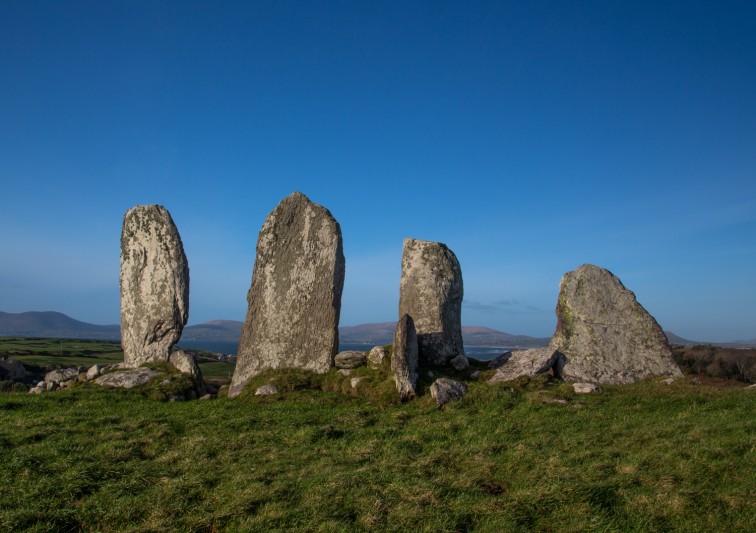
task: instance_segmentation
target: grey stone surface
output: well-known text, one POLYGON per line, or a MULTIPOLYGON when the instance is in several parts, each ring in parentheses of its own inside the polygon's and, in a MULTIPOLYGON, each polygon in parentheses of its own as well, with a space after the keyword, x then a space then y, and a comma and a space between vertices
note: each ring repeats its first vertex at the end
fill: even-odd
POLYGON ((370 351, 368 355, 368 363, 371 368, 376 369, 380 367, 383 363, 387 356, 385 346, 374 346, 370 351))
POLYGON ((277 394, 278 391, 274 384, 266 384, 256 389, 255 394, 256 396, 260 396, 277 394))
POLYGON ((566 274, 562 278, 557 306, 557 327, 549 348, 560 353, 556 368, 559 375, 569 381, 582 381, 606 384, 619 384, 630 383, 652 376, 683 376, 675 363, 665 335, 656 321, 637 301, 634 294, 623 286, 620 280, 607 270, 588 264, 566 274))
POLYGON ((353 350, 339 352, 334 358, 334 364, 337 368, 344 369, 351 369, 360 367, 365 365, 367 361, 367 355, 365 352, 353 350))
POLYGON ((87 380, 92 380, 99 376, 99 375, 103 373, 103 369, 107 366, 103 364, 96 364, 87 369, 86 376, 87 380))
POLYGON ((451 401, 458 400, 462 398, 466 393, 468 389, 465 384, 457 381, 446 378, 439 378, 431 385, 430 390, 432 397, 437 400, 437 405, 440 407, 451 401))
POLYGON ((130 369, 116 371, 97 377, 94 381, 94 383, 105 386, 125 388, 131 388, 147 384, 154 378, 165 374, 155 370, 147 368, 130 369))
POLYGON ((400 317, 407 314, 413 318, 418 338, 420 363, 443 366, 458 355, 464 353, 461 325, 461 307, 463 296, 463 285, 460 265, 454 254, 445 244, 414 239, 405 239, 403 249, 399 312, 400 317))
POLYGON ((498 368, 497 372, 489 379, 488 383, 496 383, 513 380, 521 376, 534 376, 548 371, 552 369, 556 363, 558 355, 553 349, 545 348, 522 350, 512 351, 510 356, 506 362, 498 368))
POLYGON ((202 373, 194 357, 182 350, 176 350, 171 353, 169 357, 169 362, 178 370, 183 373, 188 375, 199 382, 202 382, 202 373))
POLYGON ((470 374, 470 378, 476 380, 477 380, 481 373, 480 371, 475 371, 470 374))
POLYGON ((121 307, 121 342, 124 353, 124 367, 133 368, 149 362, 167 362, 174 345, 179 339, 188 318, 189 298, 189 268, 178 231, 169 213, 162 205, 139 205, 127 211, 124 218, 121 239, 121 260, 120 283, 121 307))
POLYGON ((573 389, 575 393, 580 394, 598 393, 602 391, 599 386, 595 384, 591 383, 578 382, 573 384, 573 389))
POLYGON ((59 384, 78 377, 78 368, 61 368, 48 372, 44 377, 44 381, 50 383, 54 383, 59 384))
POLYGON ((504 352, 488 363, 488 367, 491 369, 495 369, 500 367, 506 363, 512 355, 512 351, 504 352))
POLYGON ((328 371, 333 365, 333 359, 338 350, 338 327, 345 268, 340 226, 327 209, 314 203, 300 193, 294 193, 283 200, 268 216, 259 234, 251 288, 248 294, 249 305, 239 344, 237 363, 228 397, 237 396, 252 377, 266 369, 288 367, 300 368, 320 373, 328 371))
POLYGON ((416 395, 416 391, 418 359, 418 341, 413 320, 410 316, 405 314, 398 322, 393 336, 393 352, 391 360, 391 367, 400 398, 404 401, 411 399, 416 395))
POLYGON ((354 377, 350 379, 350 382, 351 388, 356 388, 360 382, 365 378, 362 377, 354 377))
POLYGON ((451 366, 457 370, 457 371, 461 371, 469 367, 469 361, 464 354, 460 354, 450 360, 451 366))

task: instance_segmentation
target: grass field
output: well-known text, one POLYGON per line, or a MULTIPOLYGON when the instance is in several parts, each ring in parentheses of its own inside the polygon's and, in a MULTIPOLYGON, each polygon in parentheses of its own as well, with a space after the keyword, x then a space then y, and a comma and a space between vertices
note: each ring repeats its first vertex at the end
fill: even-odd
POLYGON ((541 379, 494 386, 471 382, 469 395, 440 412, 427 394, 402 406, 376 393, 387 381, 365 370, 365 390, 350 390, 347 379, 334 373, 323 378, 270 374, 257 381, 274 380, 283 392, 267 398, 244 393, 240 398, 174 403, 151 401, 135 391, 96 390, 91 384, 44 395, 0 393, 0 530, 7 531, 353 531, 756 531, 754 442, 756 390, 705 387, 685 380, 671 386, 653 382, 606 388, 602 395, 574 396, 569 385, 541 379))

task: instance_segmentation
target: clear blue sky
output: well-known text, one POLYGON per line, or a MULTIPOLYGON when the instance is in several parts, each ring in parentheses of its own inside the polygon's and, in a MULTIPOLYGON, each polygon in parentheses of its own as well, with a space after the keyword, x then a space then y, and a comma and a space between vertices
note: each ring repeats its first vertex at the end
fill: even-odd
POLYGON ((665 328, 697 341, 756 338, 756 8, 753 2, 640 1, 508 2, 304 2, 0 1, 0 307, 1 311, 56 310, 95 324, 118 322, 119 234, 124 211, 135 204, 158 203, 169 208, 183 238, 191 270, 190 323, 244 317, 257 236, 263 220, 280 199, 297 189, 329 208, 342 226, 347 267, 342 313, 343 325, 396 320, 402 241, 406 236, 445 242, 458 255, 465 279, 464 323, 542 337, 553 332, 559 282, 562 274, 588 261, 615 272, 665 328))

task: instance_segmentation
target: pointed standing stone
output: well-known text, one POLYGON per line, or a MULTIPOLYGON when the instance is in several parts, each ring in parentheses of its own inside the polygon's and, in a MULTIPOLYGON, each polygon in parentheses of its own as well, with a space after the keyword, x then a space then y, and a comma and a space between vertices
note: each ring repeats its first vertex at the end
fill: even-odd
POLYGON ((420 361, 426 364, 439 365, 445 364, 458 355, 464 353, 461 326, 461 306, 463 295, 463 285, 460 265, 454 254, 445 244, 413 239, 405 239, 403 252, 399 312, 400 317, 407 314, 413 318, 418 338, 420 361))
POLYGON ((416 395, 418 356, 418 341, 413 320, 410 316, 405 314, 397 323, 393 339, 393 351, 391 359, 391 369, 393 373, 398 393, 403 401, 411 399, 416 395))
POLYGON ((124 367, 134 368, 148 362, 167 362, 173 347, 180 337, 188 318, 189 298, 189 268, 178 231, 169 213, 162 205, 140 205, 128 210, 124 218, 121 239, 120 297, 121 301, 121 342, 124 353, 124 367))
POLYGON ((593 265, 586 264, 567 274, 562 278, 557 306, 557 328, 548 349, 559 352, 556 367, 557 373, 567 380, 606 384, 621 384, 630 383, 652 376, 678 376, 682 375, 674 360, 666 337, 658 323, 637 301, 634 294, 623 286, 620 280, 608 271, 593 265))
POLYGON ((259 234, 251 287, 247 297, 249 305, 239 344, 237 364, 229 392, 229 398, 238 395, 253 376, 264 370, 287 367, 301 368, 320 373, 328 371, 338 350, 338 327, 345 268, 340 226, 325 207, 315 204, 302 194, 295 192, 280 202, 267 218, 259 234))

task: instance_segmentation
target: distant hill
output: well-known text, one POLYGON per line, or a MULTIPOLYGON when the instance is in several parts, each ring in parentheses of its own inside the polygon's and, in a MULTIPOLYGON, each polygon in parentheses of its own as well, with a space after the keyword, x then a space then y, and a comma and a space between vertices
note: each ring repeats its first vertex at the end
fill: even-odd
MULTIPOLYGON (((462 332, 465 345, 472 346, 534 347, 548 345, 550 338, 537 338, 520 335, 513 335, 484 327, 474 326, 463 326, 462 332)), ((340 335, 339 339, 341 343, 366 344, 378 345, 391 343, 396 323, 392 322, 382 322, 340 327, 340 335)))
POLYGON ((215 320, 185 327, 182 334, 181 340, 186 341, 211 341, 238 342, 240 337, 243 322, 231 320, 215 320))
POLYGON ((62 313, 49 311, 43 312, 10 313, 0 312, 0 335, 7 336, 40 337, 73 338, 108 340, 120 340, 120 325, 96 325, 76 320, 62 313))
POLYGON ((696 341, 683 338, 669 331, 665 331, 669 344, 674 345, 688 347, 700 345, 708 345, 726 348, 756 348, 756 339, 746 340, 740 340, 728 342, 718 342, 696 341))
POLYGON ((677 335, 670 331, 663 331, 667 337, 669 344, 673 345, 684 346, 691 346, 701 344, 700 342, 688 340, 681 337, 677 335))

